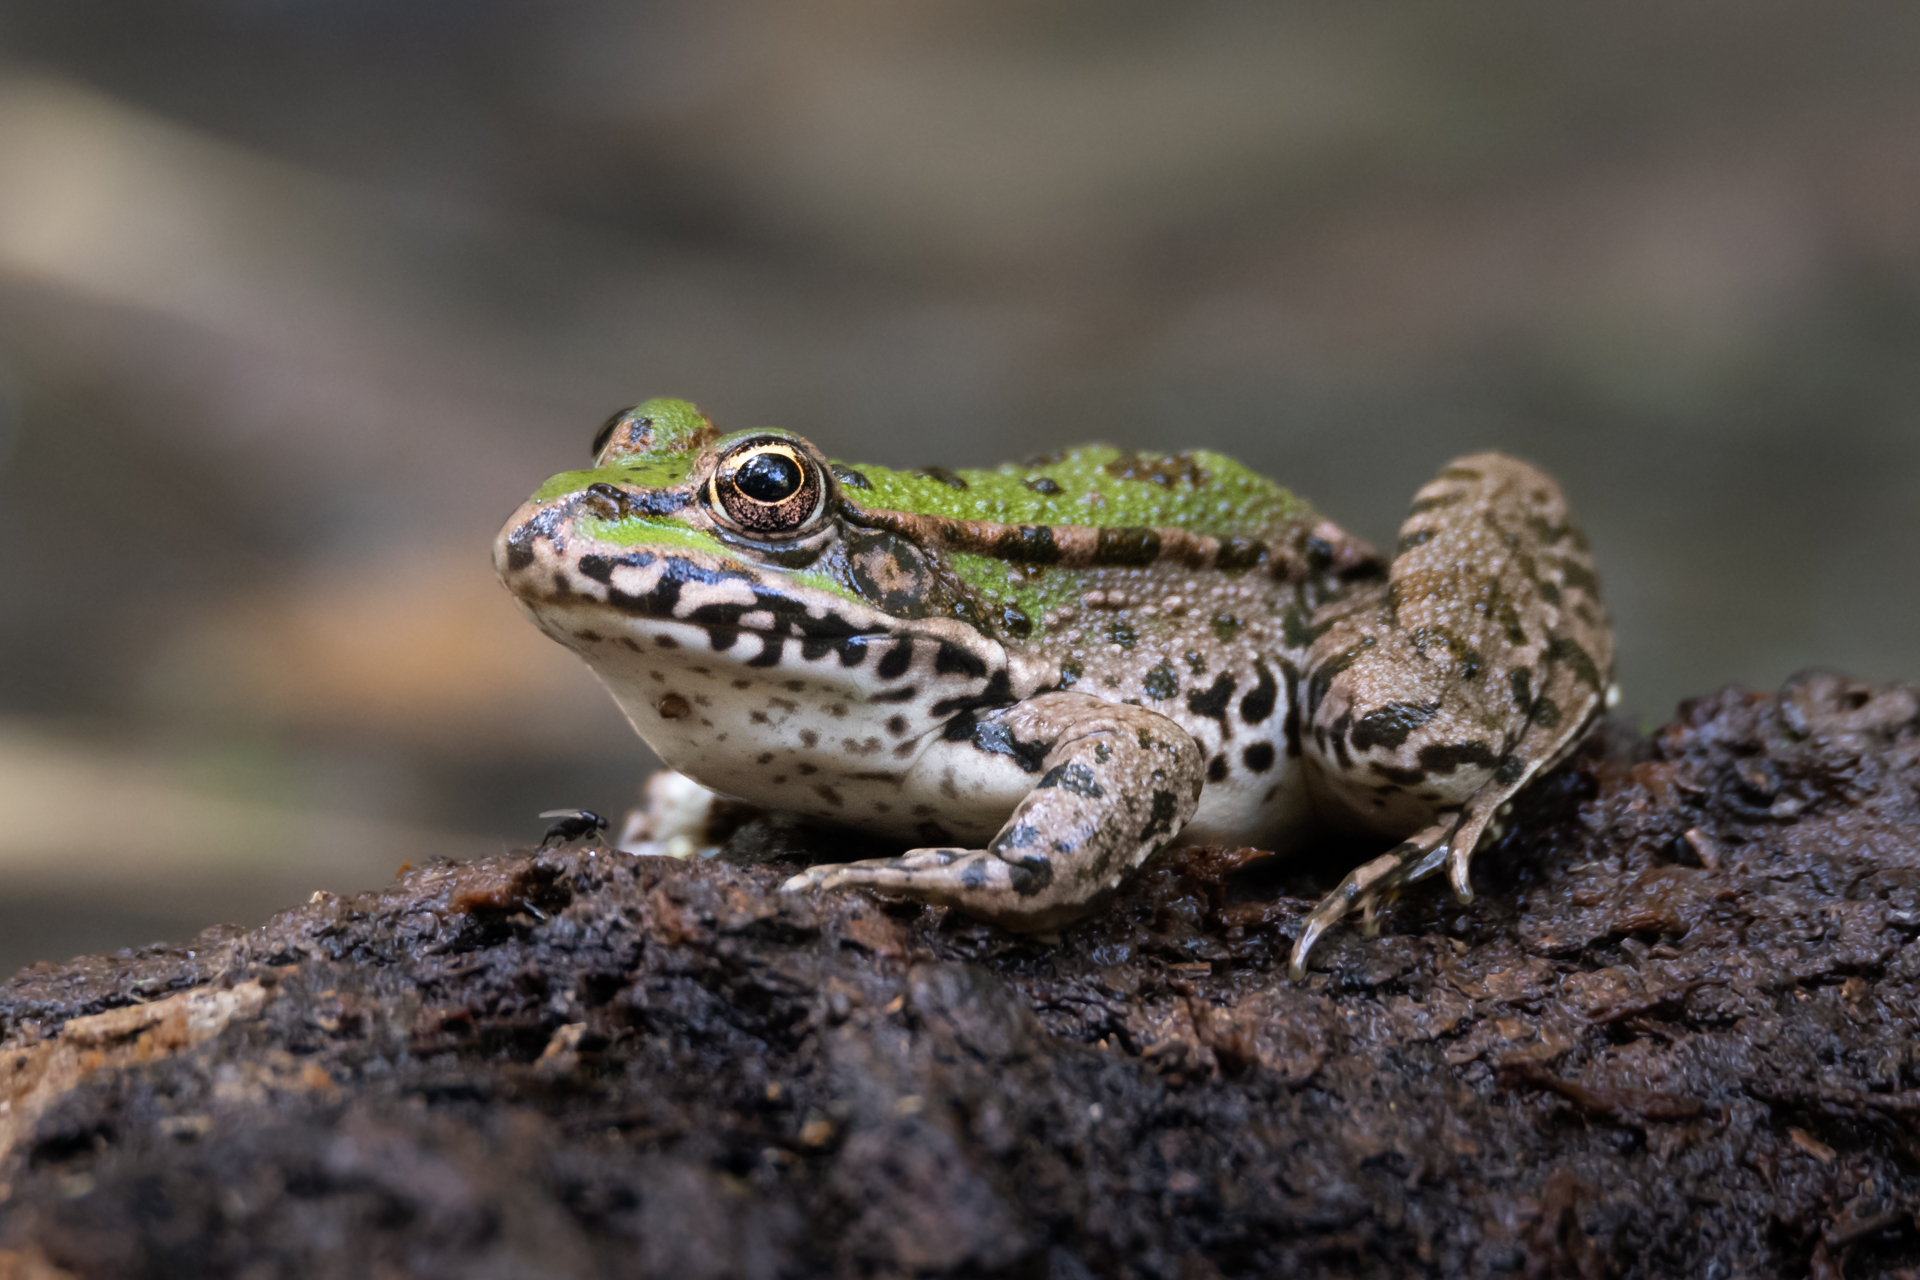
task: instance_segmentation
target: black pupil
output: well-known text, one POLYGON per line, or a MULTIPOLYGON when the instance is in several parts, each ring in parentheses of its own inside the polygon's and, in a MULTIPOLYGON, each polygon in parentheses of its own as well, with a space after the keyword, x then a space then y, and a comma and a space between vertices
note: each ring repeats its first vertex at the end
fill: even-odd
POLYGON ((801 487, 803 476, 800 468, 794 460, 782 454, 765 452, 748 457, 734 472, 734 485, 746 496, 761 503, 777 503, 792 497, 801 487))

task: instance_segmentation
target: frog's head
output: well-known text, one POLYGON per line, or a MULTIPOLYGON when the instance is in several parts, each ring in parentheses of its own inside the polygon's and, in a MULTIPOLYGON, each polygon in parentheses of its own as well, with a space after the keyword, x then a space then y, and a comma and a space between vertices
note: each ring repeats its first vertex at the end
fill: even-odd
POLYGON ((1006 683, 1006 652, 990 635, 972 595, 934 551, 866 522, 841 493, 861 477, 828 462, 810 442, 792 433, 765 429, 722 435, 691 403, 654 399, 613 417, 595 438, 591 468, 551 477, 511 518, 495 541, 494 564, 505 585, 543 631, 579 653, 601 675, 649 741, 661 749, 659 718, 696 719, 698 698, 736 697, 765 716, 770 687, 816 689, 850 703, 880 703, 886 724, 992 703, 1006 683))

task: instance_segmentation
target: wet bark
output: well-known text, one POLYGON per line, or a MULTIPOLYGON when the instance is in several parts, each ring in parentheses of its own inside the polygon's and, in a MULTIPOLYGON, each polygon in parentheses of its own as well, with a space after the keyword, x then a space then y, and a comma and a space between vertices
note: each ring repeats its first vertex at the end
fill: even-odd
POLYGON ((252 930, 212 931, 191 943, 28 969, 0 991, 0 1277, 1084 1275, 1899 1276, 1920 1267, 1920 704, 1912 690, 1811 675, 1771 697, 1734 691, 1693 702, 1651 738, 1614 728, 1523 798, 1476 862, 1472 906, 1425 887, 1396 903, 1377 938, 1342 929, 1324 942, 1304 986, 1284 980, 1290 934, 1341 864, 1280 866, 1247 850, 1195 849, 1159 859, 1097 917, 1052 940, 1018 939, 939 911, 856 895, 779 897, 792 850, 749 829, 726 860, 682 863, 575 848, 412 869, 381 893, 311 902, 252 930))

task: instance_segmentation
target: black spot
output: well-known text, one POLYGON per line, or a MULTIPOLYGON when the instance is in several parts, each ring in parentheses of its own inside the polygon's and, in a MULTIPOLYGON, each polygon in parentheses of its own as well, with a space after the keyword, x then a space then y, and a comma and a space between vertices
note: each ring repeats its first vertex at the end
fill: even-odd
POLYGON ((1465 765, 1490 768, 1498 762, 1498 758, 1484 742, 1471 742, 1460 744, 1433 744, 1422 749, 1418 757, 1421 768, 1430 773, 1450 773, 1465 765))
POLYGON ((1507 673, 1507 683, 1513 686, 1513 700, 1523 713, 1531 710, 1534 703, 1534 690, 1531 685, 1534 680, 1534 670, 1528 666, 1520 666, 1507 673))
POLYGON ((579 571, 584 577, 610 585, 613 563, 608 557, 600 555, 588 555, 582 557, 578 564, 579 571))
POLYGON ((1084 667, 1078 660, 1068 659, 1061 662, 1058 687, 1063 690, 1072 688, 1084 674, 1084 667))
POLYGON ((969 712, 981 709, 1005 706, 1014 700, 1010 692, 1009 674, 1004 667, 994 671, 983 689, 977 694, 945 699, 935 703, 930 710, 935 717, 945 717, 960 712, 969 712))
POLYGON ((832 786, 823 783, 815 785, 813 789, 816 794, 835 807, 844 807, 844 800, 832 786))
POLYGON ((917 695, 917 686, 903 686, 903 687, 870 696, 867 702, 880 704, 893 703, 902 703, 912 701, 917 695))
POLYGON ((1409 515, 1414 515, 1433 510, 1446 508, 1457 504, 1465 498, 1466 494, 1461 491, 1417 500, 1410 506, 1409 515))
POLYGON ((1049 565, 1058 563, 1062 553, 1055 539, 1054 528, 1046 525, 1010 527, 993 542, 993 555, 1009 562, 1049 565))
POLYGON ((1187 693, 1187 709, 1195 716, 1205 716, 1210 720, 1218 720, 1220 737, 1233 737, 1233 727, 1227 723, 1227 704, 1233 701, 1233 690, 1236 682, 1233 676, 1215 676, 1212 683, 1204 693, 1187 693))
POLYGON ((1033 624, 1028 615, 1012 603, 1003 603, 1001 615, 1001 625, 1007 633, 1018 639, 1024 639, 1031 635, 1033 624))
POLYGON ((1189 692, 1187 700, 1188 708, 1193 714, 1214 719, 1221 725, 1223 738, 1232 736, 1227 717, 1227 711, 1237 683, 1232 676, 1221 674, 1204 692, 1189 692))
POLYGON ((948 487, 958 491, 964 491, 968 489, 968 483, 948 469, 936 466, 921 468, 919 474, 936 481, 948 487))
POLYGON ((1459 466, 1450 466, 1443 469, 1439 474, 1438 478, 1451 480, 1474 481, 1482 480, 1483 476, 1481 472, 1470 468, 1459 466))
POLYGON ((852 668, 860 665, 867 655, 869 647, 869 637, 861 636, 851 636, 841 639, 838 648, 839 662, 843 668, 852 668))
POLYGON ((1096 781, 1092 770, 1083 764, 1070 763, 1057 766, 1048 772, 1036 785, 1035 790, 1058 788, 1086 798, 1101 798, 1106 794, 1096 781))
POLYGON ((1228 775, 1229 765, 1224 755, 1216 755, 1209 763, 1206 774, 1208 782, 1218 783, 1224 780, 1228 775))
POLYGON ((1215 568, 1225 573, 1237 573, 1258 567, 1268 559, 1269 551, 1266 543, 1255 539, 1229 538, 1221 541, 1215 560, 1215 568))
POLYGON ((779 665, 782 657, 784 642, 782 638, 777 636, 764 636, 762 640, 763 646, 762 651, 743 665, 748 667, 769 668, 779 665))
POLYGON ((808 748, 812 748, 816 746, 818 742, 818 734, 812 730, 802 730, 799 735, 801 741, 804 746, 808 748))
POLYGON ((1211 620, 1211 629, 1218 640, 1223 644, 1231 642, 1245 626, 1244 622, 1236 617, 1226 614, 1218 614, 1211 620))
POLYGON ((833 637, 810 636, 803 639, 800 647, 803 660, 810 663, 819 660, 839 647, 840 642, 833 637))
POLYGON ((1548 661, 1563 661, 1571 668, 1577 679, 1588 685, 1597 692, 1603 692, 1604 681, 1592 657, 1574 640, 1565 637, 1554 639, 1549 645, 1546 656, 1548 661))
POLYGON ((904 716, 894 715, 885 723, 888 732, 896 736, 904 735, 909 730, 909 723, 904 716))
POLYGON ((866 476, 856 469, 834 462, 830 467, 837 480, 846 487, 861 490, 871 490, 872 486, 866 476))
POLYGON ((1265 772, 1271 768, 1275 758, 1275 751, 1271 742, 1260 742, 1248 746, 1242 753, 1243 763, 1248 769, 1256 773, 1265 772))
POLYGON ((1130 621, 1123 617, 1118 617, 1109 622, 1106 629, 1109 641, 1124 649, 1131 649, 1137 641, 1137 635, 1130 621))
MULTIPOLYGON (((987 671, 986 664, 976 655, 950 642, 942 641, 938 647, 935 660, 935 672, 941 675, 957 674, 976 679, 985 677, 987 671)), ((880 672, 885 675, 884 661, 880 672)))
POLYGON ((1061 492, 1061 486, 1054 480, 1044 477, 1034 477, 1022 481, 1023 485, 1033 491, 1045 495, 1053 495, 1061 492))
POLYGON ((1536 699, 1531 709, 1530 720, 1532 724, 1549 729, 1557 727, 1562 719, 1562 713, 1558 705, 1544 695, 1536 699))
POLYGON ((1502 758, 1494 771, 1493 780, 1497 785, 1508 786, 1518 781, 1525 771, 1525 763, 1517 756, 1509 755, 1502 758))
POLYGON ((1526 526, 1546 545, 1552 545, 1568 537, 1571 530, 1567 524, 1555 525, 1538 515, 1528 517, 1525 521, 1526 526))
POLYGON ((1376 774, 1404 787, 1412 787, 1426 780, 1426 773, 1419 769, 1398 768, 1375 762, 1370 766, 1376 774))
POLYGON ((1141 567, 1153 564, 1159 556, 1160 540, 1157 530, 1146 527, 1104 527, 1099 530, 1091 562, 1097 566, 1141 567))
POLYGON ((982 859, 974 859, 963 866, 959 877, 962 887, 969 889, 979 889, 985 887, 987 882, 987 870, 982 859))
POLYGON ((998 853, 1015 849, 1030 848, 1041 841, 1042 837, 1039 829, 1028 823, 1018 823, 1003 830, 992 842, 989 847, 991 851, 998 853))
POLYGON ((1299 672, 1292 662, 1282 659, 1281 664, 1282 672, 1287 684, 1287 708, 1284 725, 1288 757, 1299 757, 1302 751, 1301 732, 1301 717, 1298 699, 1299 672))
POLYGON ((1331 621, 1310 625, 1304 612, 1296 606, 1288 606, 1283 615, 1283 641, 1289 649, 1304 650, 1308 648, 1332 625, 1331 621))
POLYGON ((1552 581, 1541 580, 1536 583, 1537 592, 1542 599, 1549 603, 1557 606, 1562 603, 1562 597, 1558 587, 1552 581))
POLYGON ((1264 661, 1255 658, 1254 667, 1258 678, 1255 687, 1243 697, 1240 707, 1242 721, 1249 725, 1256 725, 1265 721, 1271 714, 1274 708, 1278 691, 1275 679, 1264 661))
POLYGON ((509 542, 507 554, 508 568, 513 571, 523 570, 534 561, 534 553, 527 543, 518 540, 509 542))
POLYGON ((1432 540, 1436 532, 1432 530, 1417 530, 1405 534, 1398 540, 1394 553, 1396 557, 1410 550, 1420 546, 1432 540))
POLYGON ((1178 679, 1169 661, 1164 658, 1147 673, 1143 682, 1143 687, 1148 696, 1156 700, 1162 700, 1172 697, 1178 692, 1179 684, 1178 679))
POLYGON ((712 627, 707 629, 711 649, 716 652, 723 652, 731 649, 738 640, 740 633, 737 629, 729 628, 712 627))
POLYGON ((1599 583, 1596 576, 1583 565, 1571 560, 1563 560, 1561 564, 1562 576, 1567 586, 1584 592, 1597 599, 1599 595, 1599 583))
POLYGON ((1309 716, 1313 715, 1330 688, 1334 679, 1354 663, 1360 655, 1376 643, 1374 637, 1366 636, 1359 642, 1324 662, 1312 672, 1308 679, 1306 710, 1309 716))
POLYGON ((692 504, 694 500, 692 496, 686 493, 667 490, 652 490, 639 493, 622 491, 626 510, 629 514, 648 515, 666 515, 675 513, 692 504))
POLYGON ((908 638, 902 638, 895 643, 882 658, 877 667, 877 674, 881 679, 888 680, 896 679, 905 674, 911 663, 914 642, 908 638))
POLYGON ((1022 896, 1031 896, 1040 892, 1050 885, 1053 879, 1053 869, 1049 860, 1042 854, 1028 854, 1009 867, 1009 879, 1016 893, 1022 896))
POLYGON ((1174 831, 1174 821, 1178 813, 1178 802, 1174 793, 1164 790, 1156 790, 1153 795, 1148 821, 1138 837, 1139 841, 1146 841, 1157 835, 1172 835, 1174 831))
POLYGON ((1413 730, 1431 721, 1439 713, 1439 703, 1422 703, 1393 702, 1372 710, 1353 725, 1350 740, 1354 750, 1366 751, 1376 747, 1396 749, 1403 745, 1413 730))
POLYGON ((998 721, 976 722, 971 733, 971 740, 976 747, 987 753, 1006 756, 1015 761, 1025 773, 1039 773, 1049 750, 1049 744, 1044 742, 1024 742, 1018 739, 1007 725, 998 721))

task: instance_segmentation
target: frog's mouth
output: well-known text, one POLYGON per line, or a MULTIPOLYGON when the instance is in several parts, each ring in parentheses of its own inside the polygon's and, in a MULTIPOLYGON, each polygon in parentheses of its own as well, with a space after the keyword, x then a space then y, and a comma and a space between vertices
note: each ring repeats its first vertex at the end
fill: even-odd
POLYGON ((734 560, 695 551, 611 547, 570 555, 536 518, 504 529, 495 547, 495 566, 507 588, 537 615, 616 612, 636 622, 673 623, 694 626, 714 636, 716 650, 729 647, 722 637, 746 632, 770 638, 798 640, 810 648, 891 635, 898 629, 892 617, 832 590, 825 580, 814 584, 790 571, 772 576, 734 560))

